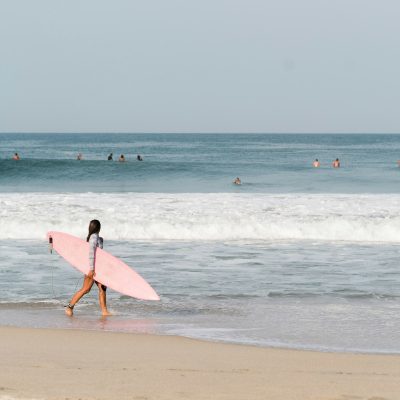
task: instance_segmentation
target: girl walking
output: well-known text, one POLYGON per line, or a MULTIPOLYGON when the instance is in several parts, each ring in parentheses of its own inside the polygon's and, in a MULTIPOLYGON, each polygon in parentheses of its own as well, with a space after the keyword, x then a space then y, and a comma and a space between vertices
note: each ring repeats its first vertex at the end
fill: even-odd
POLYGON ((112 315, 107 311, 106 300, 106 293, 107 287, 94 280, 95 274, 95 264, 97 247, 103 248, 103 239, 99 235, 101 225, 98 220, 91 220, 89 226, 88 231, 87 242, 89 242, 89 252, 88 256, 90 269, 88 273, 84 278, 83 284, 80 290, 75 293, 69 303, 66 307, 65 312, 68 316, 72 316, 75 304, 86 294, 89 293, 95 282, 99 290, 99 301, 102 313, 103 316, 112 315))

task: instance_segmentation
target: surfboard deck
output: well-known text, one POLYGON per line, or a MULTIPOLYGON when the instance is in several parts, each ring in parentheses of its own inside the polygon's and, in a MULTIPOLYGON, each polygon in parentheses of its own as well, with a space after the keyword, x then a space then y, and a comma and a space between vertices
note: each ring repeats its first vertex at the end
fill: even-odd
MULTIPOLYGON (((95 262, 95 280, 112 289, 126 295, 143 300, 159 300, 160 298, 152 287, 136 272, 121 260, 102 249, 97 248, 95 262)), ((52 241, 52 248, 70 264, 82 273, 86 274, 90 271, 89 262, 89 243, 79 238, 63 232, 51 231, 47 233, 47 238, 52 241)))

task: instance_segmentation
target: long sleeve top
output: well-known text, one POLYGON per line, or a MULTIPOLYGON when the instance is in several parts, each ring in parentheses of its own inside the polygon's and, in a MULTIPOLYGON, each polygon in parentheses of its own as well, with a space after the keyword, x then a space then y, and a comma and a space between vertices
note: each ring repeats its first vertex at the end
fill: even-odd
POLYGON ((100 236, 96 233, 95 233, 90 236, 89 241, 89 262, 90 270, 94 272, 95 267, 96 251, 97 247, 103 248, 103 238, 99 237, 100 236))

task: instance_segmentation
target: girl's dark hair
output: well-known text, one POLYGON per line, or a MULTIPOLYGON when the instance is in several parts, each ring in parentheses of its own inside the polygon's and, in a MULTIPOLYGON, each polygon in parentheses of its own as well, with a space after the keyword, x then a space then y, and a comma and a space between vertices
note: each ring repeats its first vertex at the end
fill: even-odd
POLYGON ((89 242, 90 236, 94 233, 99 233, 101 228, 101 225, 99 221, 97 220, 91 220, 89 226, 88 231, 87 242, 89 242))

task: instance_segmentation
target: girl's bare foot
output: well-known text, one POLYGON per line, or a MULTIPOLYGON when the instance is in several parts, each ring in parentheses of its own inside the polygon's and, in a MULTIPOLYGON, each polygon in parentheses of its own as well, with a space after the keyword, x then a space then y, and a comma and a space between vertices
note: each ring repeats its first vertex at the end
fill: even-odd
POLYGON ((103 311, 102 312, 102 316, 110 316, 113 314, 111 313, 107 310, 103 311))
POLYGON ((70 317, 73 316, 73 306, 70 306, 69 303, 66 307, 65 305, 65 311, 66 315, 70 317))

